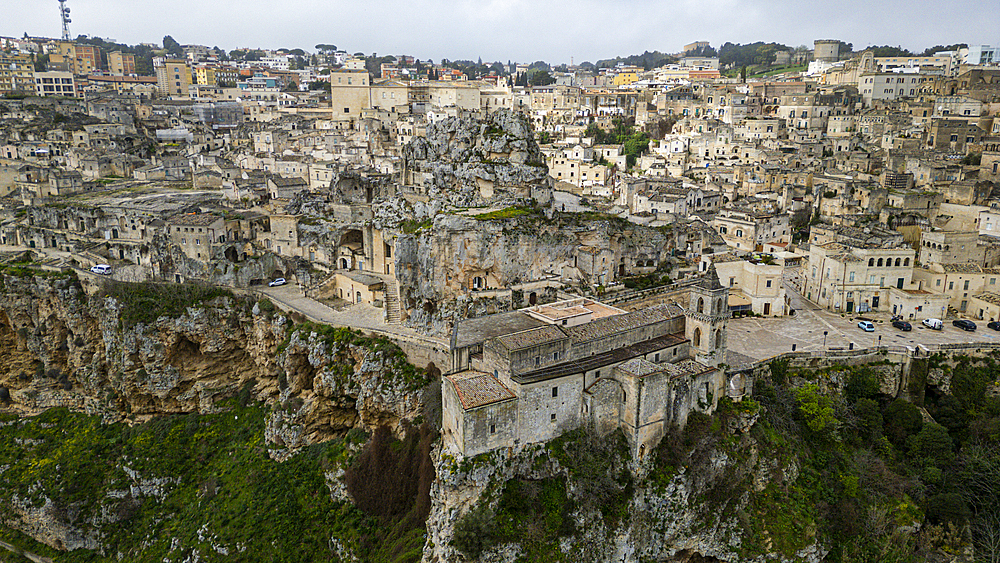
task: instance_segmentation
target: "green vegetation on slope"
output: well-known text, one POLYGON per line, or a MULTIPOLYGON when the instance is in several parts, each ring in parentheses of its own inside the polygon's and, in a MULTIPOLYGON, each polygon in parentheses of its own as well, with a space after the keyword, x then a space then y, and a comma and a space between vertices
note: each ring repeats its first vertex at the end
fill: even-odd
POLYGON ((765 459, 798 460, 798 477, 790 484, 772 478, 761 492, 744 480, 737 489, 750 491, 750 502, 739 514, 744 534, 743 554, 754 555, 774 549, 789 556, 817 538, 832 549, 829 561, 923 561, 934 552, 957 553, 971 542, 986 560, 999 556, 1000 529, 996 528, 1000 495, 1000 399, 987 393, 1000 367, 993 358, 961 358, 952 366, 939 361, 951 378, 951 394, 943 393, 936 387, 926 387, 926 410, 935 420, 926 422, 915 404, 880 393, 881 369, 899 370, 898 366, 882 364, 789 372, 787 365, 772 365, 772 375, 801 382, 797 389, 766 381, 755 383, 755 395, 766 413, 751 431, 765 459), (835 376, 844 382, 843 393, 826 394, 810 381, 832 380, 835 376), (904 528, 919 529, 919 533, 903 533, 904 528))
MULTIPOLYGON (((270 460, 263 437, 266 408, 233 404, 229 410, 218 414, 165 416, 130 427, 122 424, 104 425, 99 418, 55 408, 37 417, 6 422, 0 430, 0 501, 2 518, 10 517, 15 496, 38 508, 50 498, 62 518, 79 530, 100 533, 109 551, 103 556, 91 550, 57 551, 1 526, 0 535, 19 547, 61 561, 115 561, 119 552, 124 560, 136 562, 184 561, 197 554, 202 561, 340 561, 335 545, 364 554, 366 561, 419 561, 426 510, 428 485, 398 487, 410 494, 409 498, 394 497, 394 515, 416 512, 417 516, 390 523, 344 502, 332 501, 325 474, 353 464, 348 473, 365 468, 364 458, 391 459, 399 466, 426 464, 432 434, 414 431, 402 442, 383 434, 373 455, 371 446, 356 457, 351 446, 365 435, 354 430, 344 439, 311 446, 283 463, 270 460)), ((379 489, 377 472, 363 471, 372 487, 379 489)))
POLYGON ((606 526, 613 527, 628 519, 629 501, 633 493, 633 479, 626 466, 630 455, 623 433, 619 432, 600 438, 589 429, 581 428, 566 433, 549 443, 547 454, 565 469, 567 475, 539 479, 517 478, 504 482, 499 490, 495 511, 489 508, 489 498, 479 504, 456 523, 453 545, 459 550, 476 558, 486 549, 508 543, 519 543, 524 549, 523 561, 576 561, 575 556, 561 551, 560 546, 561 539, 584 531, 576 528, 575 510, 599 512, 606 526), (568 493, 570 480, 573 486, 573 494, 568 493))
POLYGON ((219 297, 235 297, 229 290, 213 286, 192 283, 176 284, 138 283, 107 281, 102 284, 102 296, 115 298, 122 306, 120 317, 122 325, 126 328, 131 328, 140 323, 151 324, 161 317, 179 317, 189 308, 219 297))

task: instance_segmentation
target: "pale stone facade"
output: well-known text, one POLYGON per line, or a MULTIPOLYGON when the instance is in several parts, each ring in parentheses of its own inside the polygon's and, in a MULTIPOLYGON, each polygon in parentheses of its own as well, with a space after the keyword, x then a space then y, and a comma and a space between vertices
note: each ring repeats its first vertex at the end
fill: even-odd
POLYGON ((443 437, 447 448, 468 457, 502 447, 512 447, 551 440, 566 431, 590 423, 602 433, 622 428, 636 457, 640 459, 655 446, 671 426, 683 426, 691 410, 711 412, 727 388, 724 372, 718 368, 725 357, 728 289, 719 283, 713 267, 702 282, 690 288, 689 299, 684 306, 669 304, 628 312, 580 298, 459 323, 452 339, 453 374, 446 376, 442 386, 443 410, 443 437))

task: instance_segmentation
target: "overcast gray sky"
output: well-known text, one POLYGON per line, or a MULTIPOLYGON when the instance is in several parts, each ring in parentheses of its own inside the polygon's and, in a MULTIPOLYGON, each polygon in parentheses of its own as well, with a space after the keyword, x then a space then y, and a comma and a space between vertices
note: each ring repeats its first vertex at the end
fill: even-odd
MULTIPOLYGON (((995 0, 957 0, 931 3, 925 0, 812 0, 466 0, 246 0, 239 2, 212 0, 68 0, 72 12, 71 35, 87 34, 126 43, 159 42, 168 34, 179 42, 221 47, 227 50, 244 47, 313 49, 317 43, 333 44, 352 53, 408 54, 438 62, 441 58, 530 62, 541 59, 552 63, 589 61, 656 50, 673 53, 694 40, 708 40, 715 48, 726 42, 776 41, 790 46, 811 45, 814 39, 838 39, 854 44, 856 49, 872 44, 890 44, 918 51, 940 43, 1000 44, 1000 7, 995 0)), ((34 35, 58 37, 61 32, 57 0, 0 0, 0 35, 34 35)))

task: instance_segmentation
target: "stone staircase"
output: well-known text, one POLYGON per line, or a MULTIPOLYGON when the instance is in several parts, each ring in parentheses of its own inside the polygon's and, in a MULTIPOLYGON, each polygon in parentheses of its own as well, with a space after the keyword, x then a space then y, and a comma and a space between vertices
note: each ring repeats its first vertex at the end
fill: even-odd
POLYGON ((387 324, 399 324, 401 321, 401 314, 400 310, 397 286, 394 280, 388 279, 384 281, 385 285, 385 316, 387 324))

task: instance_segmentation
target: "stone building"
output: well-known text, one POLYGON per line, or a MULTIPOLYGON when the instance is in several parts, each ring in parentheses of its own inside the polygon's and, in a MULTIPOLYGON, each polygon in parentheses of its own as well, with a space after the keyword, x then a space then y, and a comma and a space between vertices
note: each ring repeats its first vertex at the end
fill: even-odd
POLYGON ((806 298, 829 310, 848 313, 886 310, 888 306, 888 288, 906 289, 910 287, 914 269, 915 251, 906 244, 895 247, 852 247, 839 242, 811 245, 808 263, 803 268, 806 298))
MULTIPOLYGON (((691 410, 711 412, 727 388, 724 371, 718 368, 726 354, 727 292, 711 267, 705 279, 690 288, 683 306, 671 303, 628 312, 587 299, 578 298, 457 323, 452 338, 452 372, 443 382, 443 435, 447 449, 466 456, 554 439, 566 431, 588 424, 605 433, 621 427, 635 457, 641 460, 672 426, 683 427, 691 410)), ((731 394, 742 397, 742 388, 731 394)))
POLYGON ((220 244, 226 242, 225 218, 210 214, 185 214, 173 217, 167 220, 167 234, 173 244, 178 246, 188 258, 207 262, 212 256, 214 249, 220 244))

